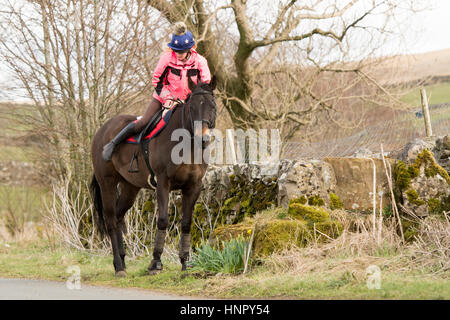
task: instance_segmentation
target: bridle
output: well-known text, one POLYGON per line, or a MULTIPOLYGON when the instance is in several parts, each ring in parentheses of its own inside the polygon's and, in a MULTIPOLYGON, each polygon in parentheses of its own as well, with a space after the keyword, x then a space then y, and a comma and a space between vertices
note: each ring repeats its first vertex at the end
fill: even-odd
MULTIPOLYGON (((189 114, 189 120, 191 128, 190 127, 191 130, 187 129, 192 133, 190 134, 194 133, 194 121, 192 117, 191 106, 190 101, 184 104, 182 108, 182 113, 181 117, 182 121, 182 128, 185 129, 185 110, 188 104, 189 106, 189 111, 188 116, 189 114)), ((194 95, 206 95, 208 94, 214 97, 212 92, 202 89, 196 89, 191 95, 189 99, 189 100, 191 100, 194 95)), ((214 125, 210 120, 206 119, 201 119, 201 123, 206 123, 209 129, 213 129, 214 125)), ((217 107, 214 99, 214 107, 217 108, 217 107)), ((192 140, 194 137, 192 134, 191 136, 192 140)))

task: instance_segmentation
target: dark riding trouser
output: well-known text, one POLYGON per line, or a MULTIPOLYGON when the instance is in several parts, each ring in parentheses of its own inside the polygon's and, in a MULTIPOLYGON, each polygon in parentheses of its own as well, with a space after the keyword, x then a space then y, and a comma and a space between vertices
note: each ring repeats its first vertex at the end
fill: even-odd
POLYGON ((126 126, 106 145, 103 148, 102 156, 105 161, 110 161, 114 150, 116 145, 117 145, 133 135, 136 134, 142 130, 156 113, 156 112, 162 108, 162 104, 156 98, 152 98, 143 116, 140 118, 130 123, 126 126))
POLYGON ((157 112, 159 110, 163 107, 160 101, 153 97, 152 98, 152 99, 147 107, 147 108, 143 116, 137 120, 134 121, 135 125, 135 132, 137 133, 145 127, 151 119, 157 112))

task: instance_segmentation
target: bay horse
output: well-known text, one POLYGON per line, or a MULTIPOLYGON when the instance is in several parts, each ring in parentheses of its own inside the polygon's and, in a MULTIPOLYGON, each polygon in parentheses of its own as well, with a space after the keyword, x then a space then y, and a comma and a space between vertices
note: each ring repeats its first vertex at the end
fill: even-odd
MULTIPOLYGON (((161 255, 163 251, 168 225, 168 202, 170 190, 182 190, 182 211, 179 256, 183 271, 186 270, 190 247, 190 232, 193 210, 202 188, 202 180, 208 165, 203 159, 197 165, 193 160, 193 152, 191 152, 191 161, 186 161, 179 164, 174 163, 171 158, 172 148, 180 142, 171 140, 172 133, 177 129, 183 128, 189 132, 191 139, 189 143, 192 148, 198 140, 193 138, 196 134, 201 140, 203 150, 207 144, 210 132, 215 126, 217 108, 213 92, 216 86, 216 81, 214 76, 210 83, 199 83, 195 85, 192 80, 188 78, 189 86, 191 93, 183 104, 177 106, 174 110, 170 120, 164 129, 149 142, 149 164, 156 178, 156 194, 158 210, 157 230, 154 242, 153 258, 148 268, 149 273, 153 274, 162 270, 161 255), (194 121, 200 121, 201 125, 195 127, 198 132, 194 132, 194 121)), ((148 178, 151 171, 146 167, 143 153, 139 152, 138 159, 139 171, 134 173, 129 172, 130 160, 140 146, 131 144, 121 144, 117 146, 110 162, 106 162, 102 157, 102 149, 118 132, 130 122, 136 120, 136 116, 128 115, 118 115, 106 122, 96 133, 92 142, 92 159, 94 172, 90 188, 94 203, 97 227, 102 235, 107 233, 111 241, 113 256, 113 263, 117 277, 126 277, 125 252, 123 240, 124 218, 126 213, 132 206, 141 188, 152 188, 148 178)))

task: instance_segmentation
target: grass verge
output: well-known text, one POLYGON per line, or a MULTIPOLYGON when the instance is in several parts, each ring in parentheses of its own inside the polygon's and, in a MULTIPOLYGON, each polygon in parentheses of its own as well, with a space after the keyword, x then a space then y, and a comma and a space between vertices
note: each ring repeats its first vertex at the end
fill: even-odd
POLYGON ((266 266, 256 266, 246 275, 231 275, 219 274, 213 275, 191 271, 186 273, 180 271, 180 264, 163 259, 164 269, 162 273, 152 276, 147 275, 147 267, 151 257, 144 256, 129 260, 127 264, 127 278, 115 279, 111 255, 95 255, 87 252, 59 247, 51 249, 44 239, 31 242, 0 242, 0 277, 27 278, 66 281, 70 275, 66 271, 67 266, 76 265, 81 268, 81 281, 86 284, 130 288, 140 288, 168 292, 185 296, 220 298, 266 298, 289 299, 450 299, 450 281, 448 275, 424 275, 420 271, 410 270, 403 271, 399 270, 392 271, 387 267, 390 260, 399 260, 399 256, 364 257, 352 259, 347 257, 322 259, 322 265, 330 268, 311 269, 303 273, 296 271, 280 272, 266 266), (372 264, 377 265, 381 268, 381 289, 369 289, 366 283, 367 278, 362 271, 372 264))

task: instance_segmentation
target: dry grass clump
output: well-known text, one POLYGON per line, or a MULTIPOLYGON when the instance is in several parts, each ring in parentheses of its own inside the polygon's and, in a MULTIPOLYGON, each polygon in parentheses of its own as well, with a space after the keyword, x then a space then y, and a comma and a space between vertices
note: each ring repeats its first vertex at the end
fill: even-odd
POLYGON ((89 198, 84 196, 83 190, 87 190, 87 186, 78 185, 77 190, 73 190, 70 185, 70 181, 68 180, 64 183, 58 184, 54 184, 52 190, 52 199, 47 210, 47 214, 44 218, 44 222, 51 226, 53 235, 63 243, 71 247, 81 250, 88 248, 93 249, 99 249, 95 244, 95 233, 93 229, 88 233, 80 234, 80 230, 84 221, 92 220, 93 212, 92 208, 89 202, 89 198))
MULTIPOLYGON (((94 220, 94 213, 92 203, 90 196, 86 196, 86 192, 88 188, 87 184, 83 185, 71 186, 69 180, 64 183, 59 183, 52 186, 53 196, 48 206, 46 215, 44 216, 45 222, 51 230, 51 235, 48 240, 62 243, 69 247, 75 248, 82 251, 87 250, 95 252, 99 254, 110 254, 111 248, 109 237, 107 236, 100 240, 98 234, 94 220)), ((127 213, 125 217, 124 236, 124 243, 128 254, 131 258, 145 254, 149 255, 151 251, 151 240, 154 238, 153 231, 156 225, 156 214, 149 225, 146 221, 146 216, 142 215, 140 209, 145 201, 144 196, 138 196, 133 206, 127 213)))
POLYGON ((12 233, 10 228, 4 222, 0 221, 0 243, 3 242, 7 243, 10 242, 27 242, 35 240, 39 237, 39 231, 40 227, 36 223, 32 222, 25 222, 22 224, 20 229, 17 229, 12 233))
POLYGON ((430 216, 420 221, 418 228, 418 232, 416 236, 416 241, 413 242, 411 246, 411 259, 414 259, 415 263, 435 274, 446 274, 450 277, 450 221, 447 213, 443 218, 438 216, 430 216))
POLYGON ((342 211, 333 211, 333 218, 341 222, 344 228, 341 236, 326 243, 315 243, 305 248, 296 248, 273 254, 264 260, 265 265, 276 273, 293 273, 324 272, 329 273, 350 271, 354 276, 363 278, 367 267, 372 264, 382 267, 382 269, 399 272, 417 272, 421 274, 449 274, 450 268, 450 223, 448 218, 444 220, 438 217, 431 217, 416 221, 418 230, 415 241, 405 244, 396 230, 395 222, 387 220, 383 224, 381 231, 381 238, 374 234, 370 215, 366 216, 342 211))

